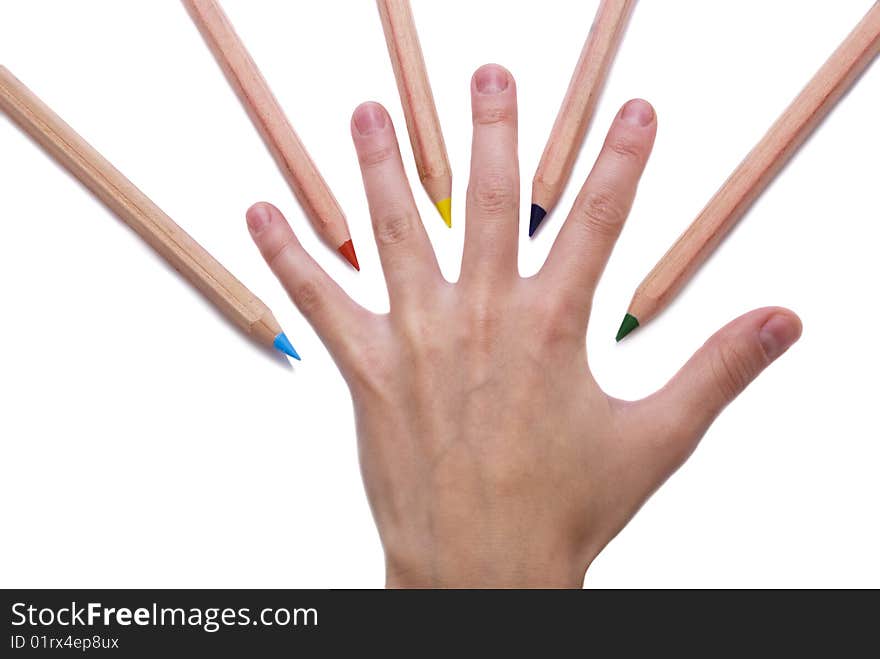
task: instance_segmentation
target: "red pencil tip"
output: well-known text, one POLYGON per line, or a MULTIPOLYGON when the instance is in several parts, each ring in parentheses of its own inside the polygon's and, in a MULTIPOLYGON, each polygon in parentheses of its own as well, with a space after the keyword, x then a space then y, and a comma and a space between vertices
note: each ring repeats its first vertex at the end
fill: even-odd
POLYGON ((351 240, 348 240, 339 247, 338 250, 347 261, 358 271, 360 271, 359 263, 351 240))

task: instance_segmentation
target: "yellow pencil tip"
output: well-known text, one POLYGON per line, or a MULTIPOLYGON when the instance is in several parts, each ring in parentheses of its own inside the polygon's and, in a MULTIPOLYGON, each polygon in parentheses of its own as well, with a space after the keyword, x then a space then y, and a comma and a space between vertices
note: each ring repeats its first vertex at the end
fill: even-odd
POLYGON ((451 203, 451 198, 446 198, 446 199, 436 202, 435 206, 436 206, 441 216, 448 227, 452 228, 451 203))

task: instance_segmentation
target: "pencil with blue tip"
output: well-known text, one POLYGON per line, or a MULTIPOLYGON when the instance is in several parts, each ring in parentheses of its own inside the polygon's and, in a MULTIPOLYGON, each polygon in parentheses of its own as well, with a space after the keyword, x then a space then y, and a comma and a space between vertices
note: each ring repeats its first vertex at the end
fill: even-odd
POLYGON ((451 204, 452 186, 452 174, 438 115, 410 5, 409 0, 377 0, 378 7, 388 49, 397 84, 416 165, 422 185, 448 227, 452 226, 451 204))
POLYGON ((229 83, 237 93, 250 117, 276 161, 289 186, 321 239, 344 258, 356 271, 360 268, 345 216, 335 197, 291 124, 278 101, 217 0, 184 0, 184 4, 224 73, 229 83))
POLYGON ((268 307, 252 293, 202 247, 24 85, 4 67, 0 66, 0 108, 59 163, 67 169, 102 201, 110 209, 235 324, 256 341, 296 359, 300 358, 268 307))

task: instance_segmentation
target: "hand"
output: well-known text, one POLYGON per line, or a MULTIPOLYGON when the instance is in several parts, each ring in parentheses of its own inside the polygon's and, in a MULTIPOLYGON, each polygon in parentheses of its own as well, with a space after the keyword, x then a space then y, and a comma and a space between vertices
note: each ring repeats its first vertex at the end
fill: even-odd
POLYGON ((798 339, 802 327, 794 313, 778 308, 761 309, 742 316, 717 333, 662 390, 636 403, 607 397, 592 377, 587 360, 585 337, 594 290, 630 208, 657 129, 652 106, 638 99, 625 105, 613 123, 603 149, 540 273, 525 280, 517 272, 518 227, 520 223, 516 88, 511 74, 492 64, 479 69, 472 80, 473 130, 472 168, 467 198, 466 239, 459 283, 449 284, 442 276, 417 211, 405 174, 390 117, 380 105, 369 102, 356 109, 351 125, 390 299, 390 314, 378 316, 356 305, 307 255, 276 208, 260 203, 247 212, 250 230, 265 259, 330 350, 350 388, 356 412, 361 466, 366 490, 385 551, 387 586, 581 586, 589 564, 649 497, 688 457, 714 419, 761 371, 798 339))

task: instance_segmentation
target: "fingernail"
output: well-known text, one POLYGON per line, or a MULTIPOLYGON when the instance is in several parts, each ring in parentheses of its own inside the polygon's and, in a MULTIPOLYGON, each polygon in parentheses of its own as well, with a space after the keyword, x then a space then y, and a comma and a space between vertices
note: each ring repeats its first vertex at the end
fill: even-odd
POLYGON ((271 214, 268 205, 264 203, 258 203, 251 207, 247 213, 246 217, 249 229, 255 234, 263 230, 271 221, 271 214))
POLYGON ((772 361, 779 357, 792 345, 797 341, 801 333, 801 325, 797 319, 787 315, 775 314, 768 319, 759 331, 759 339, 767 357, 772 361))
POLYGON ((649 125, 654 119, 655 114, 651 104, 639 99, 629 101, 623 108, 621 112, 621 119, 633 125, 644 127, 649 125))
POLYGON ((375 103, 365 103, 357 108, 354 114, 354 123, 360 135, 365 136, 375 133, 385 128, 387 119, 386 113, 382 107, 375 103))
POLYGON ((484 94, 496 94, 505 91, 509 85, 509 77, 506 71, 498 66, 492 65, 488 65, 480 68, 475 75, 475 85, 478 92, 484 94))

